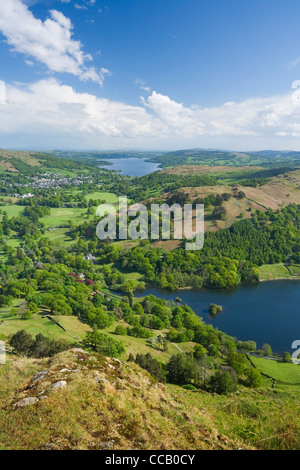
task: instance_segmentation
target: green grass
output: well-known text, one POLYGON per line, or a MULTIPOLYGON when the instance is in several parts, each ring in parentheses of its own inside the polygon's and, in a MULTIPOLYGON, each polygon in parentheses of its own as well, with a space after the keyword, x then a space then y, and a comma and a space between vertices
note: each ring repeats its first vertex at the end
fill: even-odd
MULTIPOLYGON (((57 321, 62 324, 67 331, 67 333, 49 319, 45 318, 40 314, 33 315, 32 319, 23 320, 16 316, 11 315, 11 308, 0 308, 0 333, 7 337, 14 334, 20 330, 24 330, 32 335, 36 335, 40 333, 52 339, 57 339, 55 340, 63 339, 69 342, 73 343, 76 339, 80 340, 84 338, 86 333, 90 329, 87 325, 82 323, 74 316, 67 317, 58 315, 52 317, 57 321)), ((24 302, 19 300, 14 302, 13 307, 17 308, 24 302)))
POLYGON ((260 267, 259 268, 259 274, 260 280, 272 280, 277 279, 284 278, 288 279, 291 278, 291 274, 283 263, 278 263, 280 264, 268 265, 264 265, 260 267))
MULTIPOLYGON (((17 217, 21 215, 24 210, 24 207, 13 204, 11 205, 0 206, 0 209, 3 213, 5 210, 6 214, 7 212, 8 218, 17 217)), ((0 215, 1 220, 2 219, 2 215, 0 215)))
POLYGON ((118 196, 113 193, 105 192, 95 192, 85 196, 86 199, 89 200, 105 200, 105 202, 112 204, 117 203, 118 201, 118 196))
MULTIPOLYGON (((50 320, 44 317, 40 314, 34 315, 30 320, 23 320, 16 316, 12 316, 10 312, 12 307, 7 307, 0 310, 0 333, 7 337, 15 333, 20 330, 24 330, 33 335, 40 333, 52 339, 64 339, 67 341, 72 342, 76 340, 81 341, 85 336, 87 331, 92 329, 86 324, 81 322, 74 316, 53 315, 53 318, 63 326, 68 331, 66 332, 50 320)), ((164 363, 168 361, 172 354, 177 354, 181 351, 186 352, 192 352, 195 343, 181 343, 177 346, 169 342, 169 347, 167 352, 162 352, 147 344, 146 339, 127 336, 118 336, 114 334, 115 328, 121 322, 114 322, 111 326, 103 330, 103 333, 107 334, 113 338, 121 341, 124 345, 127 352, 123 355, 122 359, 126 360, 131 352, 134 356, 139 353, 146 354, 150 352, 152 356, 164 363)), ((17 308, 25 303, 21 300, 16 300, 13 306, 17 308)), ((162 333, 159 331, 153 331, 155 336, 162 333)), ((126 328, 129 325, 121 321, 126 328)))
POLYGON ((6 242, 8 246, 10 246, 14 248, 18 247, 20 245, 21 241, 22 240, 16 237, 18 236, 13 235, 9 238, 8 238, 6 242))
MULTIPOLYGON (((126 360, 131 352, 135 357, 137 353, 145 354, 150 353, 153 357, 159 360, 160 362, 165 363, 170 359, 171 355, 180 353, 180 349, 184 352, 192 352, 195 343, 179 343, 179 348, 172 343, 168 343, 168 352, 163 352, 158 350, 150 345, 147 344, 147 340, 142 338, 136 338, 128 335, 124 336, 116 335, 114 333, 115 329, 118 324, 121 324, 127 328, 128 324, 124 322, 114 322, 111 326, 101 331, 115 339, 120 340, 124 345, 126 349, 126 353, 120 359, 126 360)), ((162 332, 152 330, 155 336, 158 336, 162 332)))
MULTIPOLYGON (((91 331, 91 328, 86 324, 81 322, 77 317, 73 316, 56 315, 52 317, 63 326, 72 337, 77 338, 80 340, 84 339, 85 336, 88 331, 91 331)), ((63 332, 64 331, 60 329, 60 331, 62 331, 63 332)))
POLYGON ((239 449, 276 450, 300 449, 300 392, 295 390, 273 390, 267 387, 255 390, 242 388, 236 393, 228 396, 185 390, 181 387, 169 384, 163 385, 155 383, 146 372, 133 363, 118 363, 97 355, 85 356, 69 351, 52 358, 34 359, 7 355, 7 363, 0 367, 0 450, 37 450, 49 448, 56 450, 98 450, 108 443, 112 444, 111 450, 128 449, 148 450, 152 449, 173 450, 184 449, 235 450, 239 449), (42 396, 46 397, 34 405, 15 410, 13 404, 27 396, 42 396), (52 393, 48 387, 60 380, 67 380, 67 388, 52 393), (48 374, 40 380, 29 382, 33 375, 45 370, 48 374))
POLYGON ((141 280, 142 276, 143 278, 142 274, 141 274, 137 272, 134 272, 130 273, 123 273, 125 277, 126 281, 132 280, 137 281, 141 280))
POLYGON ((295 276, 299 276, 300 278, 300 265, 290 265, 288 268, 292 275, 295 276))
POLYGON ((251 356, 251 360, 259 370, 265 374, 270 376, 279 381, 292 385, 300 385, 300 366, 291 363, 287 363, 251 356))
POLYGON ((80 222, 86 218, 87 209, 77 208, 51 208, 51 215, 40 219, 45 225, 47 229, 50 227, 55 228, 68 223, 71 219, 75 224, 80 222))
POLYGON ((45 233, 45 237, 52 241, 56 243, 59 243, 63 245, 69 245, 74 242, 67 234, 68 233, 68 229, 64 228, 59 228, 55 229, 49 230, 45 233))

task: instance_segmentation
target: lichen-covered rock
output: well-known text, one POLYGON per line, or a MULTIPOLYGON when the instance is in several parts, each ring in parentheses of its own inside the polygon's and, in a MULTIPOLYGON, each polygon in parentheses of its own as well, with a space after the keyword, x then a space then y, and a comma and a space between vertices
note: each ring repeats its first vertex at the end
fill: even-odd
POLYGON ((27 397, 29 398, 25 398, 17 402, 14 406, 16 408, 21 408, 21 407, 33 405, 39 401, 39 399, 35 397, 27 397))
POLYGON ((62 389, 63 388, 67 386, 67 382, 63 380, 61 381, 59 381, 51 385, 49 388, 56 390, 62 389))

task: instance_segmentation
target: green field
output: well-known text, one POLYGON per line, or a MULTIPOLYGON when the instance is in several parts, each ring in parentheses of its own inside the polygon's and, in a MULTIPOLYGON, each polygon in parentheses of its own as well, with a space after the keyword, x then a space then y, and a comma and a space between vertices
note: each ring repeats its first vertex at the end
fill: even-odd
POLYGON ((45 234, 45 237, 54 242, 63 244, 64 245, 70 245, 70 244, 75 241, 71 239, 67 234, 69 229, 63 228, 56 228, 48 230, 45 234))
MULTIPOLYGON (((0 308, 0 335, 7 337, 14 334, 20 330, 24 330, 32 335, 36 335, 40 333, 52 339, 58 340, 63 339, 72 343, 84 339, 86 332, 92 330, 88 325, 79 321, 76 316, 50 315, 67 330, 66 332, 52 321, 40 314, 33 315, 32 319, 24 320, 17 316, 11 315, 11 307, 0 308)), ((152 356, 164 363, 167 362, 172 354, 177 354, 182 351, 189 352, 193 351, 194 343, 180 343, 180 345, 169 343, 168 352, 162 352, 147 344, 146 339, 129 336, 116 336, 114 332, 118 322, 114 322, 111 326, 102 331, 110 336, 123 342, 126 348, 126 352, 121 359, 126 360, 130 352, 134 355, 139 353, 146 354, 150 352, 152 356)), ((17 309, 23 305, 25 301, 19 300, 15 300, 13 306, 17 309)), ((160 335, 162 332, 153 330, 154 335, 160 335)), ((129 325, 121 321, 126 328, 129 325)))
POLYGON ((56 228, 66 224, 71 220, 76 224, 86 217, 87 210, 80 208, 51 208, 51 215, 40 219, 44 223, 47 228, 52 227, 56 228))
POLYGON ((259 268, 259 274, 260 280, 266 280, 285 279, 289 279, 294 277, 292 276, 300 276, 300 268, 296 266, 289 266, 291 273, 290 272, 288 268, 282 263, 278 263, 280 264, 268 265, 264 265, 260 267, 259 268))
MULTIPOLYGON (((83 208, 67 208, 51 208, 51 215, 41 218, 40 221, 45 225, 46 231, 45 236, 52 241, 60 243, 64 245, 70 245, 73 241, 67 234, 68 230, 67 226, 71 220, 75 226, 85 221, 92 218, 92 215, 87 215, 87 209, 83 208)), ((108 192, 95 192, 86 196, 87 200, 94 199, 92 200, 99 199, 104 200, 108 203, 115 203, 119 200, 116 195, 108 192)), ((7 205, 0 206, 0 210, 7 213, 9 218, 20 216, 24 210, 24 206, 19 206, 15 204, 7 205)), ((12 234, 6 241, 8 245, 14 248, 19 247, 20 240, 12 234)), ((0 257, 7 259, 4 255, 0 253, 0 257)), ((0 222, 3 217, 0 213, 0 222)))
MULTIPOLYGON (((10 205, 0 206, 0 210, 3 212, 6 212, 8 216, 8 218, 17 217, 21 215, 24 210, 24 207, 13 204, 10 205)), ((1 220, 2 219, 2 215, 0 215, 1 220)))
MULTIPOLYGON (((76 339, 80 340, 84 338, 86 332, 90 330, 89 326, 80 322, 76 317, 72 316, 67 317, 57 315, 53 317, 57 321, 67 330, 67 334, 65 331, 50 320, 44 317, 40 314, 34 315, 31 319, 23 320, 17 316, 11 315, 11 308, 2 308, 0 311, 0 334, 6 336, 12 335, 21 330, 25 330, 30 334, 35 335, 40 333, 52 339, 56 339, 57 340, 62 339, 73 343, 76 339)), ((19 307, 22 302, 20 301, 14 301, 14 307, 19 307)))
MULTIPOLYGON (((115 335, 114 332, 117 325, 121 324, 126 327, 129 325, 124 322, 114 322, 114 324, 107 328, 101 331, 107 334, 113 338, 121 341, 125 344, 126 352, 121 358, 122 360, 126 360, 131 352, 134 356, 139 353, 146 354, 150 352, 153 357, 164 363, 166 363, 170 358, 172 354, 177 354, 182 351, 185 352, 192 352, 195 343, 180 343, 178 348, 174 343, 168 343, 168 352, 162 352, 151 346, 146 343, 146 339, 140 338, 136 338, 128 335, 124 336, 115 335)), ((155 335, 159 335, 163 332, 159 331, 152 330, 155 335)))
POLYGON ((86 199, 89 200, 105 200, 105 202, 112 204, 117 203, 118 201, 118 196, 113 193, 105 192, 95 192, 85 196, 86 199))
POLYGON ((300 366, 290 363, 286 363, 279 361, 261 358, 251 356, 251 360, 256 367, 263 373, 270 376, 278 381, 282 382, 286 384, 295 385, 300 385, 300 366))
MULTIPOLYGON (((67 330, 67 333, 61 328, 50 320, 39 314, 34 316, 28 320, 23 320, 16 316, 10 314, 10 308, 5 309, 0 309, 0 334, 6 337, 14 334, 18 331, 23 330, 32 335, 36 335, 40 333, 52 339, 58 340, 63 339, 71 343, 82 340, 85 336, 86 332, 91 330, 87 324, 81 323, 75 316, 67 316, 57 315, 51 316, 67 330)), ((126 352, 121 359, 125 360, 131 352, 134 356, 139 353, 146 354, 150 352, 152 356, 164 363, 167 362, 172 354, 177 354, 182 351, 187 352, 191 352, 194 345, 193 343, 181 343, 178 347, 170 342, 168 352, 162 352, 147 344, 145 339, 128 336, 116 336, 114 332, 117 322, 102 331, 115 339, 121 340, 126 348, 126 352)), ((156 331, 157 335, 162 332, 156 331)), ((19 305, 15 304, 16 308, 19 305)))
POLYGON ((290 272, 293 276, 297 276, 300 277, 300 265, 290 265, 288 268, 290 272))

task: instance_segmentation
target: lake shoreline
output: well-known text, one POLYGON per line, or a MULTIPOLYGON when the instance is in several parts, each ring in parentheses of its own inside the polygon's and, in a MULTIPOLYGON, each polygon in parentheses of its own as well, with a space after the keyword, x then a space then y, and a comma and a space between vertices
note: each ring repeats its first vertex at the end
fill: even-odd
POLYGON ((300 337, 300 317, 294 307, 300 303, 300 279, 292 278, 274 280, 274 282, 262 282, 242 284, 231 289, 206 289, 184 288, 173 291, 162 290, 154 287, 147 286, 145 290, 136 297, 144 297, 151 294, 168 301, 176 303, 176 297, 180 297, 183 305, 188 305, 200 317, 207 323, 242 341, 252 340, 256 342, 259 349, 266 343, 270 344, 274 352, 282 355, 284 351, 291 351, 291 344, 300 337), (212 303, 223 306, 223 313, 212 319, 209 314, 209 306, 212 303), (296 282, 285 282, 292 280, 296 282))
POLYGON ((98 168, 103 168, 102 164, 107 162, 110 167, 109 170, 117 172, 119 174, 134 177, 139 177, 147 175, 160 170, 159 165, 156 163, 148 161, 146 157, 144 158, 133 157, 129 156, 126 156, 121 158, 115 157, 116 158, 103 159, 99 161, 101 163, 98 168))
POLYGON ((292 281, 297 280, 299 281, 300 279, 300 277, 277 277, 279 278, 264 279, 260 279, 259 282, 267 282, 287 280, 287 281, 290 280, 292 281))

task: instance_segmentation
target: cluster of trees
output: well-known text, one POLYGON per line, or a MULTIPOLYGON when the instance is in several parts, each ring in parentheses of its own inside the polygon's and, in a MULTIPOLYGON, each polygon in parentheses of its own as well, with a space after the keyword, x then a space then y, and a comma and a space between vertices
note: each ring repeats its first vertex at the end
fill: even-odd
POLYGON ((253 214, 251 220, 241 220, 240 222, 233 224, 230 228, 207 234, 203 250, 203 255, 208 254, 215 256, 220 252, 224 256, 234 259, 250 262, 259 266, 265 264, 272 264, 286 261, 289 256, 292 256, 299 252, 300 216, 300 205, 290 204, 290 205, 277 211, 269 209, 267 212, 257 211, 253 214))
MULTIPOLYGON (((195 174, 181 175, 162 172, 158 171, 135 179, 128 188, 128 192, 122 194, 128 194, 130 198, 137 201, 146 200, 150 194, 158 196, 165 193, 170 193, 174 190, 176 195, 176 190, 185 187, 215 186, 219 184, 217 178, 208 174, 195 174)), ((178 202, 175 197, 172 201, 174 202, 178 202)))
POLYGON ((156 359, 152 357, 150 353, 145 355, 139 354, 134 358, 131 354, 128 361, 134 361, 141 367, 146 370, 158 381, 163 383, 166 382, 182 386, 191 390, 196 390, 201 389, 220 394, 228 394, 236 391, 241 384, 249 388, 259 388, 262 384, 262 378, 260 372, 249 364, 244 354, 233 352, 228 355, 226 365, 220 365, 220 363, 207 357, 204 352, 199 350, 199 344, 194 349, 193 353, 180 353, 172 355, 169 361, 164 365, 156 359))
POLYGON ((185 286, 216 288, 232 288, 243 282, 256 282, 260 279, 257 267, 263 264, 272 264, 285 261, 290 258, 298 262, 300 247, 299 237, 300 225, 300 205, 292 204, 275 212, 270 209, 266 212, 258 211, 252 214, 252 219, 242 220, 234 224, 229 228, 206 234, 204 246, 202 250, 187 253, 184 248, 175 249, 171 252, 166 252, 162 249, 151 247, 150 243, 143 240, 140 245, 128 250, 117 247, 112 244, 103 244, 99 247, 97 252, 102 262, 120 264, 125 269, 142 273, 146 282, 156 283, 159 287, 173 290, 185 286))
POLYGON ((153 378, 159 382, 164 383, 166 382, 166 371, 162 364, 156 359, 152 357, 150 353, 145 354, 147 355, 139 354, 137 354, 135 359, 131 354, 129 357, 129 361, 130 361, 134 360, 136 364, 137 364, 141 367, 149 372, 153 378))
POLYGON ((111 357, 117 358, 118 357, 125 352, 125 348, 122 342, 115 339, 103 333, 96 329, 92 332, 88 332, 84 341, 84 344, 88 347, 92 347, 96 351, 106 356, 111 357))
POLYGON ((35 338, 34 338, 28 333, 24 330, 20 330, 11 337, 10 344, 16 353, 30 357, 40 358, 45 357, 50 357, 56 354, 66 350, 70 348, 70 344, 63 340, 52 340, 46 337, 41 334, 37 334, 35 338))

